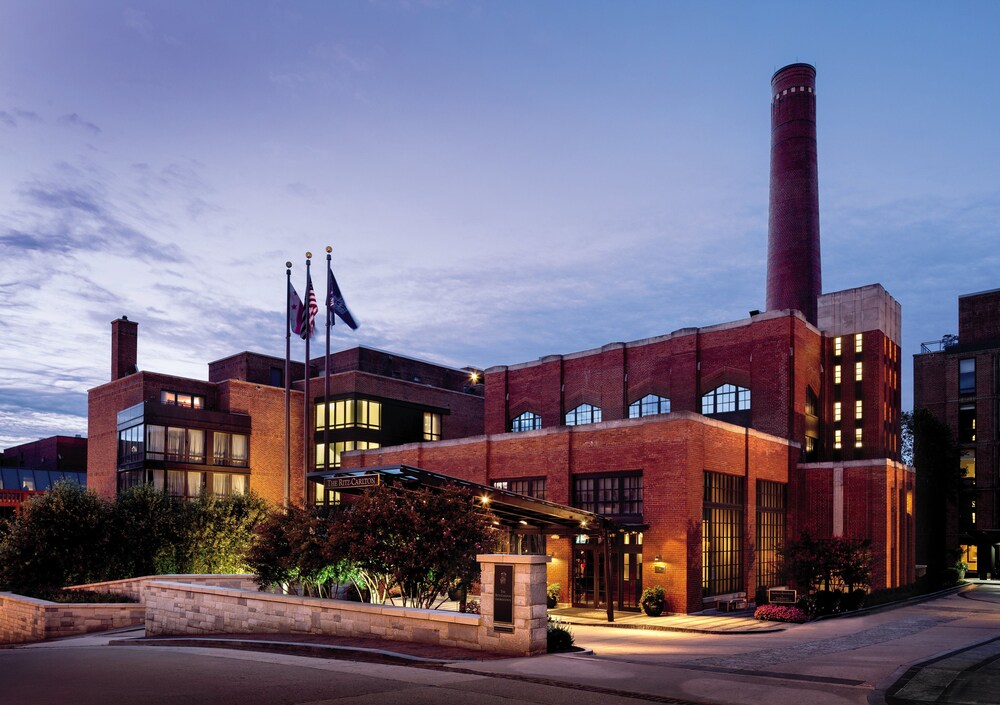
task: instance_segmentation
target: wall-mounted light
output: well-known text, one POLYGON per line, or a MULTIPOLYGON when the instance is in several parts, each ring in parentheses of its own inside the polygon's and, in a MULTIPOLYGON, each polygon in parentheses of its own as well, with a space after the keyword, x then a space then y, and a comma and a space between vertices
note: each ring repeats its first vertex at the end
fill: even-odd
POLYGON ((654 557, 654 562, 659 563, 663 562, 661 555, 657 554, 654 557))

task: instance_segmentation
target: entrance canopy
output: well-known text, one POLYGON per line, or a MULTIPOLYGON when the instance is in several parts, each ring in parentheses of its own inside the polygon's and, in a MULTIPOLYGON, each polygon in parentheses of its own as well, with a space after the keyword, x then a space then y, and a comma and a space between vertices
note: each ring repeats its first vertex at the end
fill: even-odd
POLYGON ((504 527, 518 534, 533 534, 566 536, 587 535, 600 535, 634 530, 638 527, 626 527, 602 515, 493 487, 405 465, 392 465, 354 470, 326 471, 310 473, 307 479, 324 484, 329 489, 348 494, 359 494, 367 487, 379 484, 399 484, 412 487, 438 487, 450 484, 471 489, 481 505, 490 509, 504 527))

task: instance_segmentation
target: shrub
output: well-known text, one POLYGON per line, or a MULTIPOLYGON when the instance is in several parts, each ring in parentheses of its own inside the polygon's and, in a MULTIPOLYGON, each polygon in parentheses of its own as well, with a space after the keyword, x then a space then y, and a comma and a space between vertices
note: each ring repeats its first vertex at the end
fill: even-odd
POLYGON ((650 616, 659 616, 664 610, 666 606, 666 595, 663 586, 656 585, 645 589, 642 593, 640 599, 640 604, 644 612, 650 616))
POLYGON ((61 590, 47 593, 43 595, 33 595, 33 597, 59 603, 101 603, 105 604, 126 603, 134 604, 140 601, 130 596, 121 594, 101 591, 83 590, 61 590))
POLYGON ((754 615, 755 619, 763 621, 770 621, 796 623, 804 623, 810 620, 807 614, 797 607, 768 604, 756 608, 754 615))
POLYGON ((472 599, 473 600, 468 600, 465 606, 464 612, 471 614, 481 614, 481 605, 478 600, 472 599))
POLYGON ((814 614, 819 615, 824 615, 837 613, 841 611, 843 594, 840 590, 822 590, 814 594, 814 614))
POLYGON ((32 497, 25 503, 23 512, 9 526, 0 543, 0 587, 22 594, 36 594, 61 588, 67 585, 101 581, 108 577, 109 503, 77 484, 63 481, 58 483, 46 493, 32 497))
POLYGON ((574 638, 568 627, 559 622, 549 619, 547 625, 547 653, 555 653, 568 651, 573 648, 574 638))

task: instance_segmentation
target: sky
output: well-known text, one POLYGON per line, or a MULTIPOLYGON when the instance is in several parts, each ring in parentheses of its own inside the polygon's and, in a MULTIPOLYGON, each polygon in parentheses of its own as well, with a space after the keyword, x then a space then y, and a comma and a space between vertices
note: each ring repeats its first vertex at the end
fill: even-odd
POLYGON ((661 2, 375 0, 334 2, 228 1, 1 0, 0 5, 0 448, 56 434, 86 434, 86 390, 110 380, 110 321, 123 315, 139 323, 139 369, 205 379, 208 362, 245 350, 284 355, 285 260, 301 293, 308 250, 323 292, 323 248, 333 246, 333 269, 361 329, 334 328, 333 348, 364 344, 459 367, 507 364, 735 320, 764 307, 770 124, 770 76, 783 65, 801 61, 816 65, 823 287, 827 292, 879 282, 903 305, 903 408, 912 406, 912 353, 957 329, 957 296, 1000 287, 1000 133, 997 129, 1000 2, 661 2))

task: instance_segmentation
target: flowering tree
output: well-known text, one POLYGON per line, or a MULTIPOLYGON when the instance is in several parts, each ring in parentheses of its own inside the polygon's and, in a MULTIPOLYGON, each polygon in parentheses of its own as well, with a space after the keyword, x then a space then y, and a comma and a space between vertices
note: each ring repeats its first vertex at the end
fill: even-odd
POLYGON ((475 505, 472 491, 454 486, 433 489, 406 489, 396 486, 384 485, 369 489, 342 515, 330 538, 334 555, 345 557, 356 570, 357 576, 370 593, 373 602, 383 603, 397 587, 403 606, 432 608, 437 596, 446 592, 449 585, 455 582, 471 582, 477 571, 476 554, 493 551, 497 538, 492 515, 475 505))

